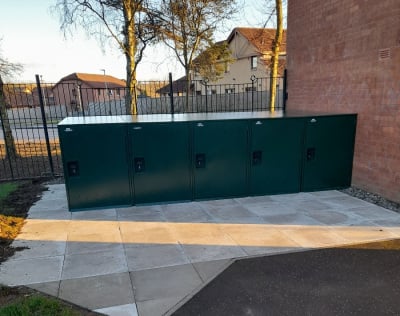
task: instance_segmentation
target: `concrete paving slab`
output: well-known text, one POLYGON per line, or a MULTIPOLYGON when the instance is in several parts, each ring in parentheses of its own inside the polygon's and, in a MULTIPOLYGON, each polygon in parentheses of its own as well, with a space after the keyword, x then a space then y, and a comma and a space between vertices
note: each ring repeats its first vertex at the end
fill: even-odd
POLYGON ((74 220, 83 220, 98 221, 96 220, 103 221, 114 221, 118 218, 117 217, 116 209, 112 208, 111 209, 97 210, 86 211, 76 212, 72 212, 71 219, 74 220))
POLYGON ((17 236, 16 240, 47 241, 66 241, 69 227, 70 221, 62 220, 33 219, 26 219, 24 225, 21 230, 20 234, 17 236))
POLYGON ((137 309, 136 304, 124 304, 126 305, 114 306, 95 310, 95 312, 101 313, 110 316, 138 316, 138 312, 137 309))
POLYGON ((322 198, 333 198, 338 197, 349 196, 345 193, 341 192, 337 190, 327 190, 325 191, 321 191, 309 192, 307 193, 313 197, 322 198))
POLYGON ((157 205, 151 206, 136 206, 125 208, 121 208, 117 209, 117 215, 119 221, 131 221, 152 222, 165 222, 166 220, 164 215, 161 210, 161 206, 157 205))
POLYGON ((322 224, 318 221, 311 217, 301 213, 291 213, 289 214, 272 215, 262 216, 262 218, 265 223, 279 225, 294 225, 313 226, 317 226, 322 224))
POLYGON ((203 283, 195 269, 191 264, 179 265, 181 266, 166 267, 154 269, 130 272, 132 283, 135 289, 135 298, 136 302, 140 302, 157 299, 161 299, 183 297, 190 293, 197 288, 203 283))
POLYGON ((336 230, 332 230, 328 227, 322 226, 300 226, 295 227, 288 227, 279 228, 279 231, 285 234, 289 238, 293 240, 303 248, 316 248, 333 246, 346 243, 348 241, 341 235, 336 233, 336 230))
POLYGON ((22 240, 14 240, 12 246, 16 248, 21 247, 27 248, 20 251, 15 252, 12 258, 13 260, 30 259, 46 257, 63 256, 65 252, 66 246, 66 241, 42 241, 36 240, 38 241, 22 240))
POLYGON ((31 259, 17 260, 13 260, 11 259, 5 262, 0 265, 0 284, 5 284, 11 286, 22 285, 47 282, 61 280, 61 275, 64 257, 62 256, 56 256, 54 257, 48 257, 31 259))
POLYGON ((400 218, 400 214, 395 212, 376 205, 369 205, 367 206, 352 208, 349 211, 352 213, 357 215, 365 219, 371 220, 380 219, 389 219, 396 220, 400 218))
POLYGON ((108 249, 108 250, 97 252, 84 253, 80 254, 65 255, 65 259, 62 274, 62 280, 87 277, 125 272, 129 271, 127 265, 123 248, 122 246, 117 248, 113 246, 108 249))
POLYGON ((30 210, 33 212, 38 211, 48 210, 57 211, 68 211, 68 206, 66 198, 62 197, 55 198, 54 195, 52 199, 47 199, 44 197, 40 200, 33 204, 30 210))
POLYGON ((258 216, 278 215, 287 214, 291 214, 296 213, 296 209, 292 207, 285 205, 284 203, 272 201, 273 202, 260 203, 254 204, 250 203, 246 203, 245 206, 249 211, 258 216))
POLYGON ((348 195, 345 195, 340 197, 323 198, 319 200, 321 201, 328 204, 332 206, 332 208, 339 209, 348 209, 360 207, 364 207, 371 206, 371 205, 372 204, 362 200, 348 195))
POLYGON ((92 241, 94 242, 68 242, 66 248, 66 250, 65 255, 82 254, 97 253, 114 251, 119 252, 117 251, 122 252, 124 251, 123 246, 122 244, 117 242, 113 243, 105 242, 98 242, 92 241))
POLYGON ((278 227, 270 225, 252 225, 249 227, 242 225, 226 225, 220 228, 225 232, 244 250, 246 254, 250 255, 269 254, 274 253, 287 252, 290 250, 295 250, 301 247, 301 245, 281 231, 279 229, 279 225, 278 227))
POLYGON ((263 222, 262 218, 254 214, 248 210, 243 206, 239 204, 236 205, 222 206, 217 207, 213 206, 209 206, 205 207, 203 204, 203 207, 208 214, 213 218, 215 222, 220 223, 261 223, 263 222))
POLYGON ((173 245, 168 244, 164 245, 153 244, 137 245, 132 245, 124 245, 125 253, 129 271, 133 271, 179 265, 185 264, 189 263, 189 260, 181 246, 182 245, 177 244, 173 245))
POLYGON ((62 280, 60 286, 59 297, 73 303, 93 310, 115 306, 130 304, 134 303, 133 291, 128 272, 124 273, 111 274, 93 277, 82 278, 67 280, 62 280))
POLYGON ((212 222, 213 218, 206 212, 202 208, 199 203, 195 202, 191 202, 189 203, 181 203, 162 205, 161 208, 167 221, 172 222, 189 222, 193 223, 198 222, 212 222))
POLYGON ((186 255, 192 263, 197 262, 218 260, 221 259, 237 258, 242 257, 247 255, 243 249, 238 245, 234 246, 214 245, 190 245, 182 244, 182 246, 186 255))
POLYGON ((138 311, 139 316, 158 316, 169 315, 168 311, 172 309, 175 306, 182 300, 181 296, 177 297, 174 297, 158 299, 149 300, 136 303, 138 311))
POLYGON ((234 201, 238 202, 238 203, 243 205, 254 204, 260 204, 273 202, 270 196, 266 196, 266 195, 264 196, 255 196, 239 198, 235 198, 234 201))
POLYGON ((31 288, 46 294, 56 297, 58 297, 60 284, 60 281, 54 281, 52 282, 48 282, 32 284, 30 284, 26 285, 31 288))
POLYGON ((297 212, 304 212, 316 210, 322 210, 320 211, 332 209, 332 207, 330 204, 314 198, 309 200, 289 201, 284 202, 283 204, 291 209, 295 210, 297 212))
POLYGON ((346 240, 346 243, 360 243, 392 239, 398 237, 393 232, 391 228, 372 226, 362 226, 340 227, 334 227, 330 226, 329 229, 333 231, 337 235, 346 240))
POLYGON ((28 214, 27 218, 30 219, 39 219, 58 220, 70 220, 71 218, 71 214, 69 211, 65 210, 40 210, 40 208, 36 211, 30 211, 28 214))
POLYGON ((155 222, 133 222, 123 221, 119 223, 122 241, 125 245, 130 244, 176 244, 177 242, 176 236, 174 234, 174 227, 171 223, 155 222))
POLYGON ((337 226, 359 225, 366 220, 350 210, 346 210, 342 209, 343 210, 338 211, 334 209, 330 209, 328 210, 310 210, 306 212, 307 215, 323 225, 337 226))
POLYGON ((212 261, 202 262, 193 263, 193 267, 194 267, 204 283, 208 282, 215 277, 229 266, 233 261, 230 259, 224 259, 222 260, 216 260, 212 261))

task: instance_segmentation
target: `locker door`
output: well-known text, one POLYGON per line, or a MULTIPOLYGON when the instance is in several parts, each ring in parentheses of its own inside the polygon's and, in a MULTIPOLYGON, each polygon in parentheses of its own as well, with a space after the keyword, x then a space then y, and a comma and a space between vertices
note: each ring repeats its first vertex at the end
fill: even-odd
POLYGON ((212 198, 223 198, 246 195, 248 191, 247 175, 248 157, 247 153, 248 149, 247 138, 247 122, 238 120, 226 120, 224 121, 202 121, 193 123, 193 158, 194 180, 194 188, 195 198, 199 199, 212 198))
POLYGON ((301 118, 294 118, 290 119, 276 119, 254 120, 250 121, 251 127, 251 149, 250 153, 251 165, 251 194, 256 195, 299 192, 301 180, 301 157, 304 128, 304 120, 301 118))
POLYGON ((191 192, 190 173, 189 131, 187 123, 155 123, 139 124, 130 125, 130 134, 132 145, 132 162, 134 186, 134 204, 167 201, 173 201, 188 200, 192 199, 191 192))
POLYGON ((96 125, 81 125, 59 126, 60 137, 66 185, 70 210, 78 210, 88 208, 128 205, 131 203, 129 177, 126 149, 126 126, 119 124, 98 124, 96 125))
POLYGON ((354 146, 356 126, 356 115, 339 115, 335 116, 313 117, 307 118, 306 131, 305 148, 303 150, 303 172, 302 191, 310 191, 328 189, 344 188, 351 185, 352 169, 354 146))

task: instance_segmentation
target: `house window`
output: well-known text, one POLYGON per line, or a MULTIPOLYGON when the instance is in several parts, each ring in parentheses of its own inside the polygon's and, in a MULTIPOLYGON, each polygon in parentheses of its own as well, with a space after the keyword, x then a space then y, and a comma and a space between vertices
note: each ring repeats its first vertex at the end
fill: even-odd
POLYGON ((252 56, 251 59, 251 68, 252 70, 256 70, 257 68, 257 56, 252 56))
POLYGON ((101 89, 97 89, 98 95, 99 97, 101 94, 101 89))
POLYGON ((249 86, 251 87, 246 87, 245 90, 246 92, 257 91, 257 87, 253 86, 249 86))

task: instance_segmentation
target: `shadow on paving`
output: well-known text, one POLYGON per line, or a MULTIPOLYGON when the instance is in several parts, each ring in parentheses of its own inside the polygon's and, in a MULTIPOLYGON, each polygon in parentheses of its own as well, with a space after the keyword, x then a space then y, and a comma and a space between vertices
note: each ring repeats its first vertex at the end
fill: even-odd
POLYGON ((333 248, 279 255, 237 260, 174 313, 175 316, 186 315, 326 315, 400 315, 400 305, 398 301, 400 293, 400 239, 380 242, 356 245, 343 248, 333 248))

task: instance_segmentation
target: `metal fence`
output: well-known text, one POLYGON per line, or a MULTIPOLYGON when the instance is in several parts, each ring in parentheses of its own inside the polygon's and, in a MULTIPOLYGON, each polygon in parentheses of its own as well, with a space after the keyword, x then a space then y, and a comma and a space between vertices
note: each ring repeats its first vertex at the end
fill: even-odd
MULTIPOLYGON (((2 93, 0 90, 0 181, 15 179, 37 178, 62 176, 63 174, 57 127, 58 122, 68 116, 117 115, 123 115, 127 113, 125 102, 125 90, 117 88, 95 88, 85 87, 79 83, 70 83, 45 84, 40 82, 37 75, 35 84, 4 84, 2 93)), ((184 81, 160 81, 138 82, 137 87, 137 105, 138 115, 166 113, 251 111, 269 110, 269 78, 252 78, 248 83, 215 85, 202 81, 193 81, 188 84, 184 81)), ((277 95, 275 105, 276 109, 285 109, 285 81, 283 77, 277 80, 277 95)))

